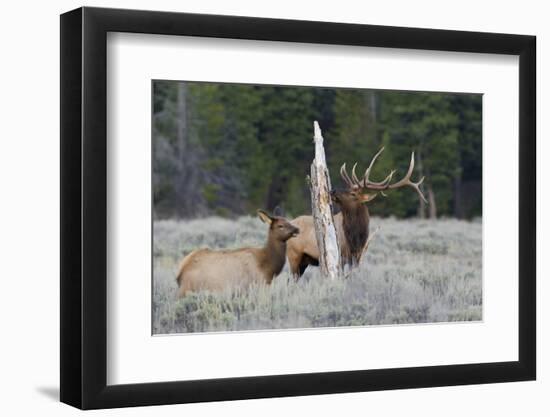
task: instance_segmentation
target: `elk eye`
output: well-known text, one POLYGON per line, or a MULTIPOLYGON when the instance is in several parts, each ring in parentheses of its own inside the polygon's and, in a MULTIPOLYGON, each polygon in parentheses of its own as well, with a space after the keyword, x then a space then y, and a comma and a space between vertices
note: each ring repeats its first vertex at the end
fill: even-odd
POLYGON ((284 227, 281 225, 277 226, 282 229, 284 227))

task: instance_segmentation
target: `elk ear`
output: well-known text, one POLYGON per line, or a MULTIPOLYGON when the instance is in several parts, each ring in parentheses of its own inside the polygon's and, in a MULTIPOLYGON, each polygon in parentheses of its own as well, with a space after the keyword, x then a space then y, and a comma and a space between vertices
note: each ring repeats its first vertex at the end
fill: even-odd
POLYGON ((362 194, 360 198, 362 203, 366 203, 371 201, 377 197, 378 193, 373 193, 371 194, 362 194))
POLYGON ((259 217, 262 221, 263 222, 267 224, 271 224, 273 220, 265 211, 261 210, 257 210, 257 213, 259 217))

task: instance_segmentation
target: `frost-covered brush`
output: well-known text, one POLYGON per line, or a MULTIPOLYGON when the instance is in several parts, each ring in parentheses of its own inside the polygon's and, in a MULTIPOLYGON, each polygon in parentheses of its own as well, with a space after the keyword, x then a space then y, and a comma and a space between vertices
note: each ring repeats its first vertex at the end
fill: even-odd
MULTIPOLYGON (((370 179, 370 175, 375 162, 385 148, 381 148, 371 161, 362 178, 358 178, 356 171, 357 163, 353 165, 351 178, 347 171, 345 162, 341 167, 340 174, 347 188, 343 190, 331 190, 331 199, 340 206, 341 212, 335 215, 334 219, 341 256, 341 266, 355 267, 359 264, 362 256, 370 242, 369 235, 369 211, 365 203, 372 201, 379 193, 383 194, 387 191, 404 187, 410 187, 414 189, 422 200, 427 203, 426 199, 419 187, 425 177, 414 183, 411 179, 414 168, 414 152, 412 153, 408 171, 402 179, 394 183, 391 182, 396 171, 392 170, 383 181, 375 182, 370 179)), ((312 216, 301 216, 291 221, 294 225, 300 228, 301 232, 297 238, 289 242, 287 252, 290 268, 295 277, 301 276, 305 271, 308 265, 318 266, 319 254, 312 216)))
POLYGON ((178 294, 180 298, 190 291, 208 290, 213 291, 221 291, 228 288, 241 288, 254 283, 262 283, 269 284, 281 271, 285 264, 287 240, 298 235, 300 230, 283 217, 271 216, 264 211, 258 210, 258 215, 263 222, 269 225, 268 237, 265 246, 260 248, 243 248, 232 250, 222 250, 200 249, 193 251, 183 259, 177 276, 178 294))

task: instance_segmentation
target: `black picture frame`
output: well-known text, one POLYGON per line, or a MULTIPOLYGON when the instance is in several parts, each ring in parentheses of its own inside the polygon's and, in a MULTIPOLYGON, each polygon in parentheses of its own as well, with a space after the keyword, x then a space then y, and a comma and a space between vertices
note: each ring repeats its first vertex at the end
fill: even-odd
POLYGON ((531 36, 304 21, 83 7, 61 15, 61 306, 60 310, 61 324, 61 401, 79 408, 88 409, 275 397, 532 380, 536 378, 536 133, 536 38, 531 36), (108 32, 122 32, 278 41, 515 55, 519 56, 519 294, 519 361, 506 362, 263 376, 107 386, 107 304, 107 182, 106 41, 108 32))

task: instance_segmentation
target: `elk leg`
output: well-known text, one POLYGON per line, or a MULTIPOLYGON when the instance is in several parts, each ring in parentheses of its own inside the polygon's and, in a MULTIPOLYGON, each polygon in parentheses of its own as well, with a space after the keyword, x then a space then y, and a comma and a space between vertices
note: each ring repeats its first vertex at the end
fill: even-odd
POLYGON ((301 261, 307 261, 307 265, 318 266, 319 266, 319 260, 306 254, 305 253, 301 261))
POLYGON ((182 298, 185 297, 188 290, 185 285, 185 284, 178 288, 177 296, 178 298, 182 298))
POLYGON ((306 269, 307 269, 308 264, 306 263, 301 262, 299 266, 299 277, 300 277, 304 274, 306 269))
POLYGON ((289 262, 289 266, 292 274, 295 279, 297 279, 301 276, 300 267, 301 261, 301 257, 293 251, 288 251, 287 256, 289 262))
POLYGON ((315 266, 319 266, 319 262, 318 259, 316 259, 306 254, 304 254, 301 259, 299 267, 300 269, 300 276, 304 274, 305 271, 309 265, 315 266))

